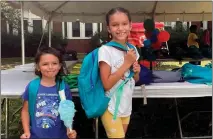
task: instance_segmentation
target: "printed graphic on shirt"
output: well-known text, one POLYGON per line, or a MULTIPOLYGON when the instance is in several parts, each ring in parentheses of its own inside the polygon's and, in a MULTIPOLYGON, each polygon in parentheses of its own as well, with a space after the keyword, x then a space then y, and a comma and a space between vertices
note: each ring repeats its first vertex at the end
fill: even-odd
POLYGON ((58 94, 51 94, 39 93, 37 97, 36 110, 36 125, 38 128, 42 128, 46 129, 54 127, 56 124, 57 118, 59 114, 58 112, 59 102, 58 94))
MULTIPOLYGON (((121 67, 124 62, 124 57, 122 57, 122 58, 118 60, 113 63, 114 68, 118 69, 119 68, 121 67)), ((131 80, 130 78, 128 82, 130 85, 130 89, 133 89, 134 85, 133 87, 134 81, 132 80, 135 80, 131 78, 131 80)), ((129 76, 130 72, 130 70, 127 70, 124 75, 125 79, 126 78, 129 76)))
MULTIPOLYGON (((123 57, 117 61, 114 62, 113 66, 117 69, 121 67, 124 62, 124 57, 123 57)), ((130 73, 129 69, 127 72, 125 72, 124 76, 127 77, 128 77, 130 73)))

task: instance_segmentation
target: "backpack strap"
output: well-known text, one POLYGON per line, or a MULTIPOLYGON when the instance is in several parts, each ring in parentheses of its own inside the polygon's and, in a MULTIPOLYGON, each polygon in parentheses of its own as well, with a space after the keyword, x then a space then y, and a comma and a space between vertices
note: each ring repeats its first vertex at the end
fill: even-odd
POLYGON ((35 107, 37 94, 40 84, 41 79, 39 78, 35 78, 37 79, 32 80, 29 85, 29 89, 28 87, 29 93, 28 91, 29 95, 28 108, 28 110, 30 115, 30 119, 34 119, 35 107))
MULTIPOLYGON (((105 44, 105 45, 114 47, 120 50, 124 51, 128 51, 128 49, 119 43, 114 41, 111 41, 105 44)), ((127 42, 128 43, 126 43, 128 47, 136 50, 136 48, 134 46, 127 42)))
POLYGON ((65 89, 65 81, 62 79, 60 79, 56 81, 57 89, 57 91, 60 91, 65 89))
POLYGON ((115 93, 116 97, 116 99, 115 110, 113 116, 113 120, 116 120, 118 112, 118 107, 119 109, 120 102, 123 92, 124 85, 127 83, 130 78, 128 78, 128 79, 122 82, 119 86, 116 91, 116 95, 115 93))

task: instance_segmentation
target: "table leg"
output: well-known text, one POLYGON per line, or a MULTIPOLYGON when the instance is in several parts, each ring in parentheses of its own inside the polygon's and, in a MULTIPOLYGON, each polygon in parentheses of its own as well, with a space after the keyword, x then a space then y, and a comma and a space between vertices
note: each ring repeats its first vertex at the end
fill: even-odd
POLYGON ((95 121, 95 138, 98 139, 99 138, 98 133, 98 120, 100 119, 96 118, 95 121))
POLYGON ((3 112, 5 102, 5 98, 3 98, 1 102, 1 108, 3 112))
POLYGON ((151 65, 153 65, 151 60, 150 63, 150 70, 152 71, 153 70, 153 66, 151 65))
POLYGON ((176 114, 178 122, 178 125, 180 134, 180 138, 182 139, 183 138, 183 134, 182 131, 180 118, 178 108, 177 99, 175 97, 175 102, 176 114))
POLYGON ((8 138, 8 132, 9 128, 8 124, 9 120, 9 99, 7 98, 5 98, 5 138, 8 138))

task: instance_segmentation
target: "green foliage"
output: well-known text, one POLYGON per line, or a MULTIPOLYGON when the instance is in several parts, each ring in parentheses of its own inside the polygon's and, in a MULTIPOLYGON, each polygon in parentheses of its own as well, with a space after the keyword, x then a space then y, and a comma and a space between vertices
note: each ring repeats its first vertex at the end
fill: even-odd
MULTIPOLYGON (((2 48, 2 57, 20 57, 21 55, 21 37, 20 35, 16 35, 4 33, 3 35, 2 33, 2 40, 1 44, 2 48), (11 51, 12 50, 14 51, 11 51)), ((30 57, 34 57, 37 50, 40 44, 41 38, 42 38, 42 34, 34 33, 26 33, 25 36, 25 56, 30 57)), ((67 39, 63 39, 61 35, 57 33, 54 33, 53 32, 51 41, 52 47, 59 48, 64 52, 68 42, 67 39)), ((43 39, 41 43, 41 46, 45 46, 44 45, 48 46, 49 41, 48 40, 48 35, 49 34, 45 33, 43 39)))
POLYGON ((91 38, 91 42, 90 40, 91 46, 93 46, 94 49, 98 47, 100 47, 101 43, 100 40, 101 38, 101 41, 108 41, 108 32, 103 31, 99 32, 96 32, 91 38))
POLYGON ((11 25, 11 27, 19 30, 21 26, 20 27, 21 22, 20 17, 21 19, 21 11, 20 9, 16 9, 12 7, 6 2, 1 1, 1 20, 5 20, 8 21, 9 25, 11 25))

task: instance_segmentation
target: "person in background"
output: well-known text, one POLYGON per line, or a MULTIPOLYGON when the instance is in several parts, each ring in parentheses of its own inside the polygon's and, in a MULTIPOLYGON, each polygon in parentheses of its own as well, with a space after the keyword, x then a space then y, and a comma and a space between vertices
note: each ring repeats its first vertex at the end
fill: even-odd
POLYGON ((202 39, 204 47, 209 47, 210 45, 210 33, 208 29, 207 29, 205 30, 204 31, 203 38, 202 39))
MULTIPOLYGON (((188 47, 193 46, 197 47, 198 49, 199 47, 199 39, 197 35, 197 26, 195 25, 191 25, 190 28, 190 32, 188 37, 187 44, 188 47)), ((201 63, 201 61, 190 61, 189 63, 196 65, 200 65, 201 63)))

